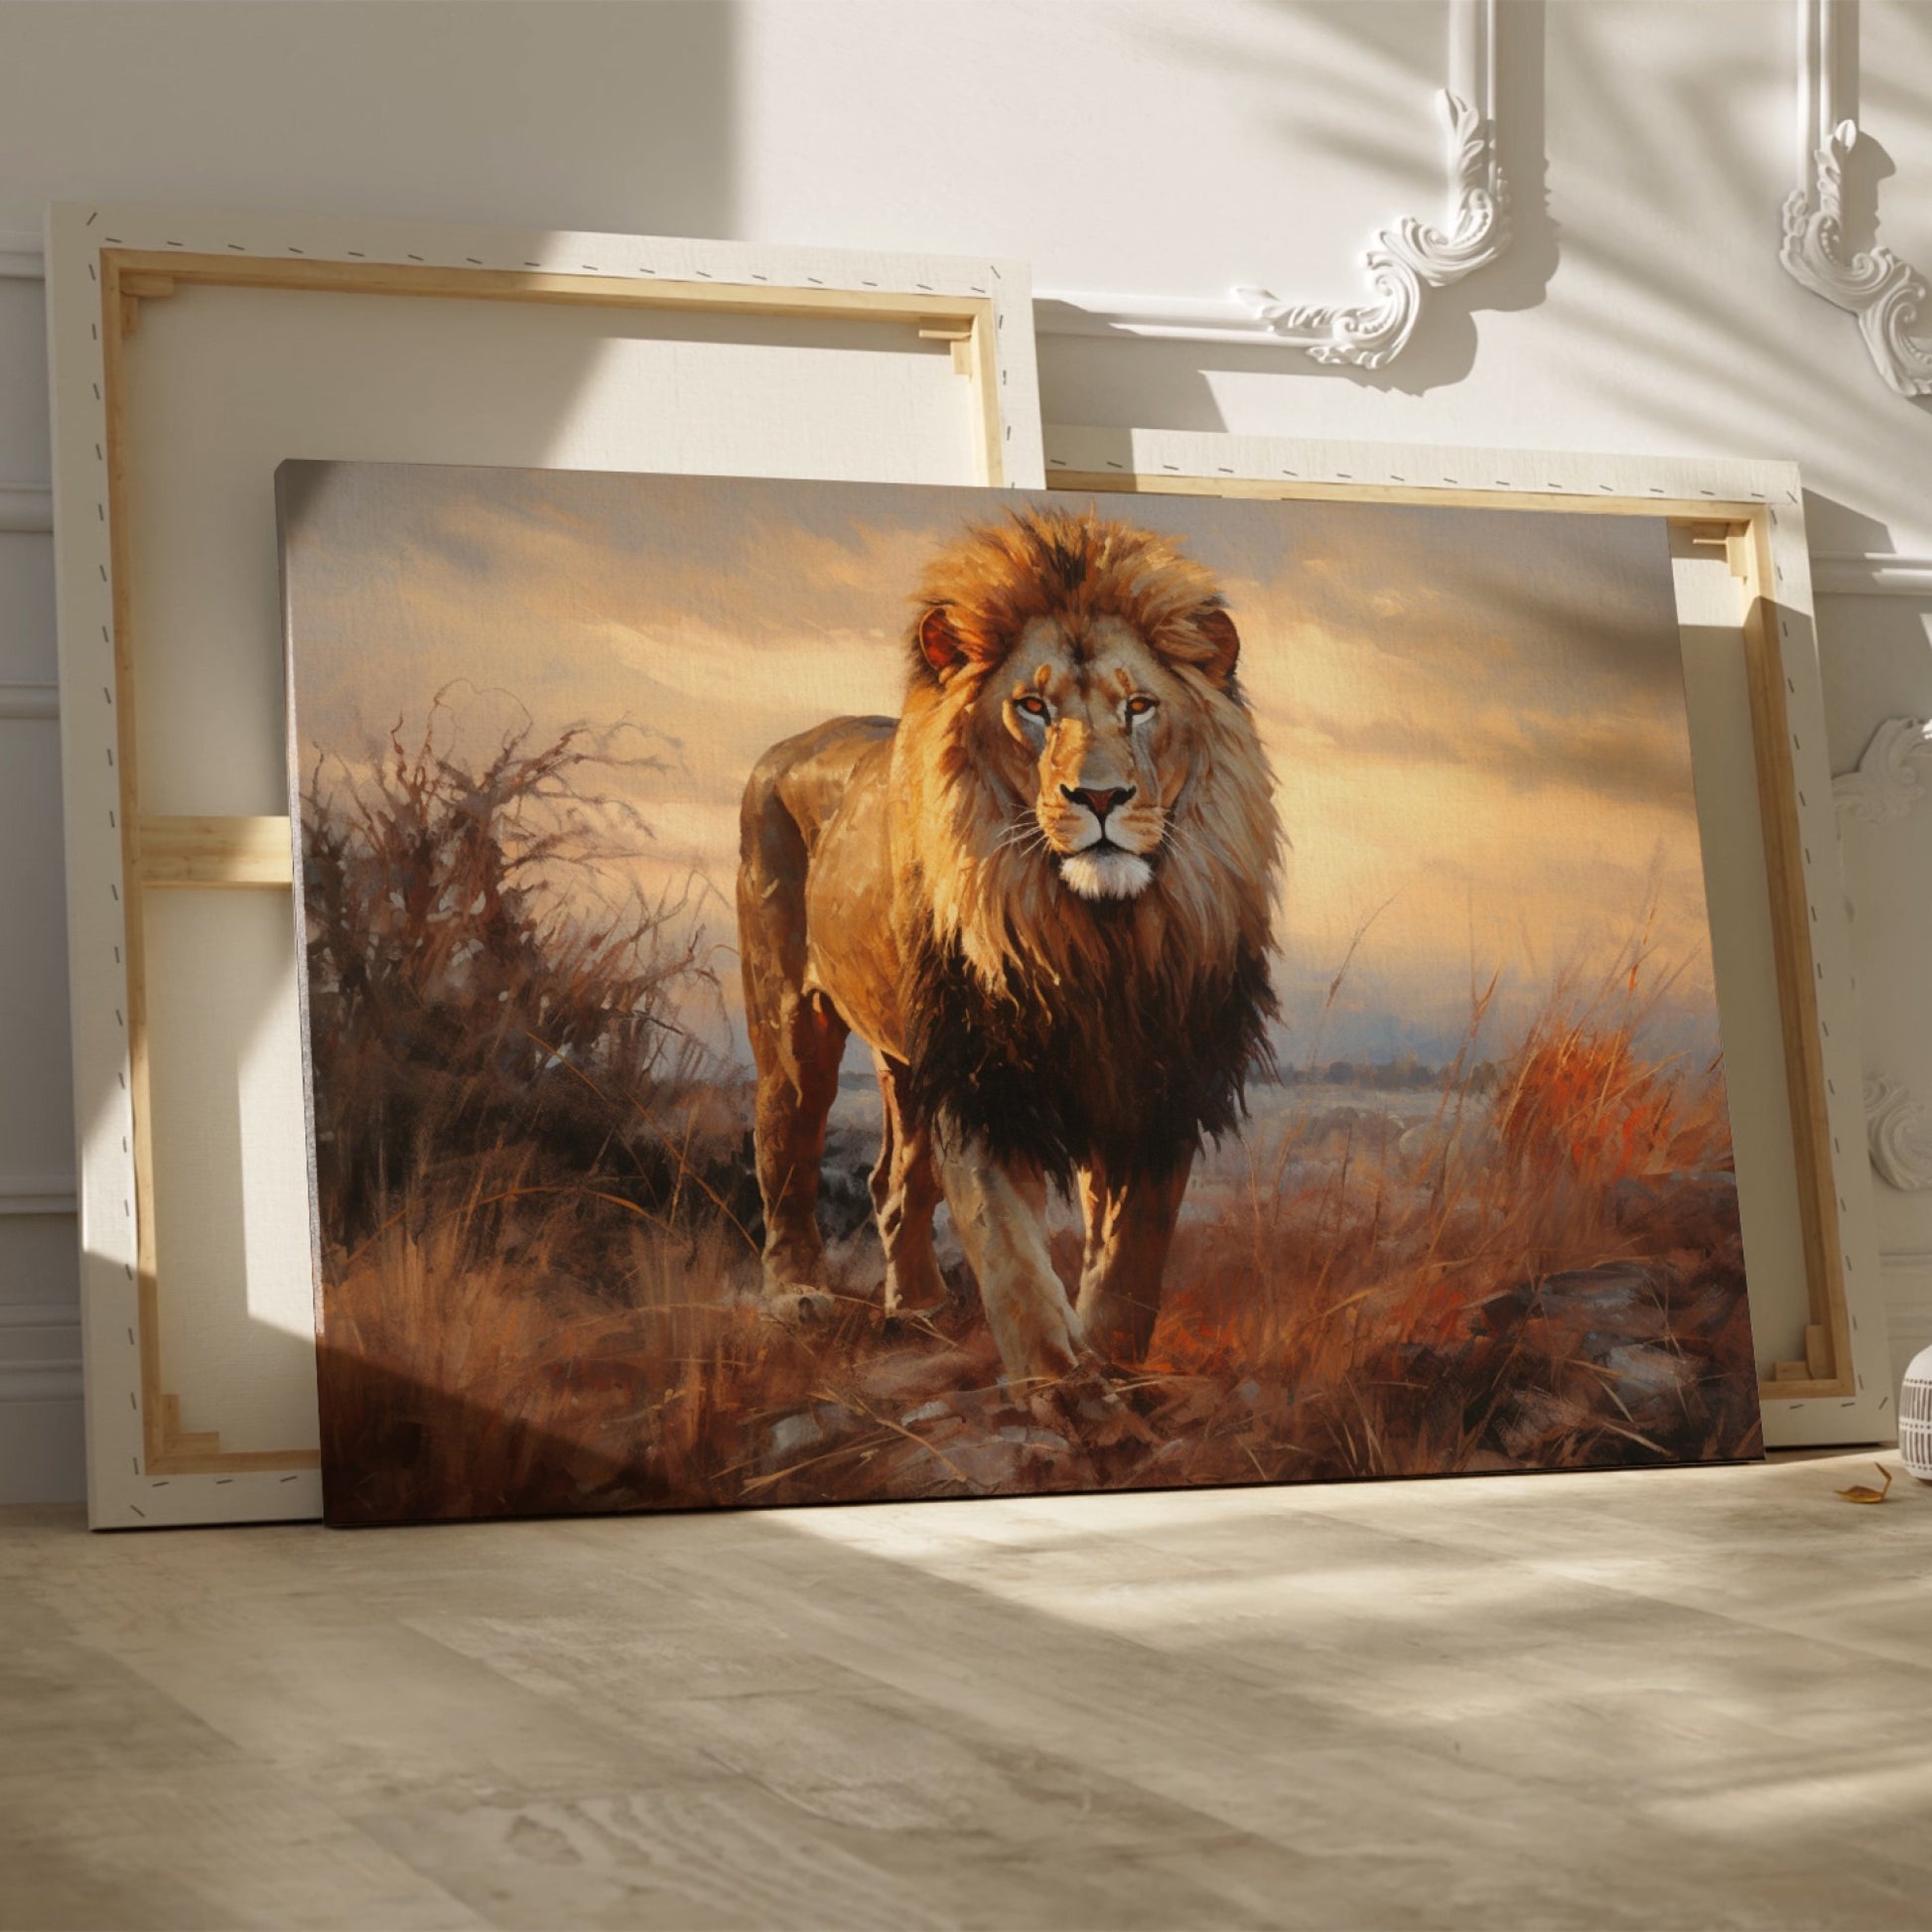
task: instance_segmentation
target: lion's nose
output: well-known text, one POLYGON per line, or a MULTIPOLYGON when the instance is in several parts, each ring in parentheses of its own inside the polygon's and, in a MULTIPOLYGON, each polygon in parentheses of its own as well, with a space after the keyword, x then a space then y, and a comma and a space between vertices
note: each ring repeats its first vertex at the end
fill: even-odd
POLYGON ((1061 786, 1062 794, 1071 802, 1083 805, 1092 812, 1098 822, 1103 824, 1109 813, 1132 798, 1138 787, 1131 785, 1109 788, 1097 788, 1061 786))

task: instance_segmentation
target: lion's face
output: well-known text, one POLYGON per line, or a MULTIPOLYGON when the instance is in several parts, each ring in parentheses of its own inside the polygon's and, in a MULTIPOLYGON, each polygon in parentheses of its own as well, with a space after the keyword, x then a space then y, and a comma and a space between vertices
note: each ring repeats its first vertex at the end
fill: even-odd
POLYGON ((973 527, 932 561, 919 587, 906 700, 894 744, 894 852, 905 866, 895 897, 906 944, 953 946, 983 988, 1081 986, 1096 968, 1123 960, 1172 989, 1224 978, 1232 962, 1267 950, 1282 842, 1270 770, 1236 677, 1242 642, 1213 576, 1162 534, 1085 513, 1030 507, 973 527))
POLYGON ((1075 636, 1060 620, 1043 616, 1028 623, 1009 659, 987 683, 980 706, 985 738, 1013 793, 1023 801, 1010 836, 1035 845, 1070 891, 1089 900, 1131 899, 1151 885, 1171 830, 1170 814, 1187 776, 1186 720, 1194 698, 1128 622, 1109 616, 1092 621, 1075 636))

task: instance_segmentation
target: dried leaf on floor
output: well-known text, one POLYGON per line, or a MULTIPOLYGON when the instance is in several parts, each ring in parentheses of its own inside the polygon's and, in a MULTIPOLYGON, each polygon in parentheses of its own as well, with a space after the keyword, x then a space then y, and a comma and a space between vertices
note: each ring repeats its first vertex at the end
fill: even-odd
POLYGON ((1867 1485, 1856 1484, 1835 1492, 1839 1497, 1851 1503, 1872 1505, 1883 1503, 1893 1480, 1892 1471, 1883 1465, 1875 1465, 1881 1477, 1882 1487, 1874 1489, 1867 1485))

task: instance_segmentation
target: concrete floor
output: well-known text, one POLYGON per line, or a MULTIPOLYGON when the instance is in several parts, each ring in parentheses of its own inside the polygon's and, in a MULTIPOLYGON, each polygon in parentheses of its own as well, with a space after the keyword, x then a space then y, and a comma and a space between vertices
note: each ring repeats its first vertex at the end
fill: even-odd
POLYGON ((307 1526, 88 1537, 71 1511, 0 1510, 0 1924, 10 1927, 1932 1926, 1932 1490, 1902 1479, 1883 1509, 1848 1507, 1832 1491, 1872 1473, 1867 1454, 1735 1468, 331 1533, 307 1526))

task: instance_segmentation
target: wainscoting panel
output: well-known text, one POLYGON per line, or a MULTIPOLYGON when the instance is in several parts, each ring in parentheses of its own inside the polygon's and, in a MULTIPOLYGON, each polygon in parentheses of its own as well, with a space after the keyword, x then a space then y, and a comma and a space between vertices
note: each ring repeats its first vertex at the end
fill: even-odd
POLYGON ((0 274, 0 1501, 76 1501, 84 1494, 77 1257, 68 1007, 43 292, 39 280, 0 274))

